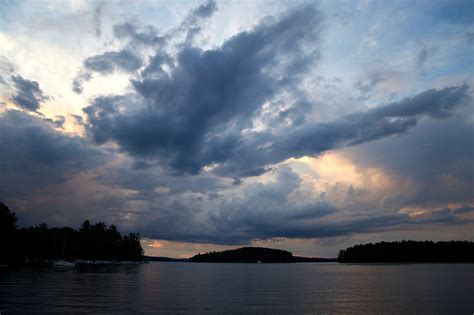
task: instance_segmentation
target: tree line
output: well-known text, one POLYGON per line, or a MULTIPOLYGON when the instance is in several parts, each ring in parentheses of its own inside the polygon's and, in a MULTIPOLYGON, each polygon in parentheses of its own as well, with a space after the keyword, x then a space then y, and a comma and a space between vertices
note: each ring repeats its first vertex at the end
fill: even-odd
POLYGON ((340 251, 338 257, 338 262, 343 263, 384 263, 429 262, 464 263, 470 263, 474 262, 474 242, 468 241, 442 241, 438 242, 428 241, 402 241, 400 242, 382 242, 357 245, 340 251))
POLYGON ((50 228, 44 223, 33 227, 23 228, 18 228, 16 215, 5 204, 0 202, 0 264, 21 264, 28 260, 36 259, 41 260, 102 260, 125 261, 142 261, 144 252, 141 245, 139 233, 121 234, 115 225, 107 225, 101 221, 93 225, 86 219, 78 230, 68 227, 50 228))
POLYGON ((231 263, 255 263, 259 262, 266 263, 287 263, 294 262, 294 258, 292 253, 287 251, 276 249, 253 247, 244 247, 239 249, 217 252, 213 251, 208 253, 195 255, 188 260, 191 262, 208 262, 231 263))

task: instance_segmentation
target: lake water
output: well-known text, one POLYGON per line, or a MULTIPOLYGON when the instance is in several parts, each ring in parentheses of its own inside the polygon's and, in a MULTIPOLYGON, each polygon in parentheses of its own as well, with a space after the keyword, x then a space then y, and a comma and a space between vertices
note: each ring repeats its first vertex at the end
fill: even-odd
POLYGON ((388 313, 455 314, 474 314, 474 264, 367 264, 363 265, 328 263, 282 264, 149 263, 142 265, 79 269, 20 269, 0 272, 0 311, 113 312, 206 312, 227 313, 231 312, 286 313, 317 313, 384 314, 388 313))

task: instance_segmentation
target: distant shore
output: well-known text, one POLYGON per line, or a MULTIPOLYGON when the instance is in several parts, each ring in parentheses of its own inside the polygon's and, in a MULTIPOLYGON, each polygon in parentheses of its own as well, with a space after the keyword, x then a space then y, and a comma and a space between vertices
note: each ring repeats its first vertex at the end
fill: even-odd
POLYGON ((468 241, 443 241, 439 242, 425 241, 402 241, 400 242, 382 242, 357 245, 340 251, 338 258, 338 262, 343 263, 474 263, 474 242, 468 241))
POLYGON ((224 263, 289 263, 326 262, 336 262, 338 258, 326 258, 308 257, 294 256, 291 252, 283 250, 258 247, 242 247, 242 248, 217 252, 212 252, 203 254, 199 254, 189 258, 189 262, 195 262, 199 263, 203 262, 224 263))

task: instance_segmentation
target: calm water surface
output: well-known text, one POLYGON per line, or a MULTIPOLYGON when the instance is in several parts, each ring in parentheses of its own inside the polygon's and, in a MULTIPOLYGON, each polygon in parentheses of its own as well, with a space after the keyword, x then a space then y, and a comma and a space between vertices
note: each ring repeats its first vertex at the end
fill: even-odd
POLYGON ((474 264, 452 264, 366 265, 327 263, 287 264, 236 264, 150 263, 144 265, 80 269, 24 269, 0 271, 0 311, 20 311, 129 312, 133 311, 148 312, 207 312, 226 313, 230 312, 289 313, 333 313, 384 314, 388 313, 455 314, 474 314, 474 264))

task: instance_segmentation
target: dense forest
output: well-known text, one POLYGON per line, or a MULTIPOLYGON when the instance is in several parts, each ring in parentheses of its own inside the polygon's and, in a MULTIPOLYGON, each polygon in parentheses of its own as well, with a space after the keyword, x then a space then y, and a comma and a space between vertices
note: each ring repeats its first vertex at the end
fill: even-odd
POLYGON ((338 262, 343 263, 390 263, 394 262, 398 263, 411 262, 442 262, 451 263, 474 262, 474 242, 466 241, 447 241, 443 242, 421 241, 403 241, 399 242, 383 242, 372 244, 357 245, 340 251, 338 258, 338 262))
POLYGON ((295 262, 292 253, 287 251, 275 249, 254 247, 244 247, 238 249, 219 252, 213 252, 195 255, 188 260, 191 262, 208 262, 231 263, 255 263, 259 262, 266 263, 282 263, 295 262))
POLYGON ((21 264, 26 261, 37 260, 102 260, 125 261, 143 261, 143 250, 141 246, 139 234, 132 233, 123 236, 114 225, 107 226, 103 221, 92 225, 87 219, 78 230, 69 227, 55 228, 50 228, 44 223, 34 227, 24 228, 18 228, 16 215, 4 204, 0 202, 0 264, 21 264))

